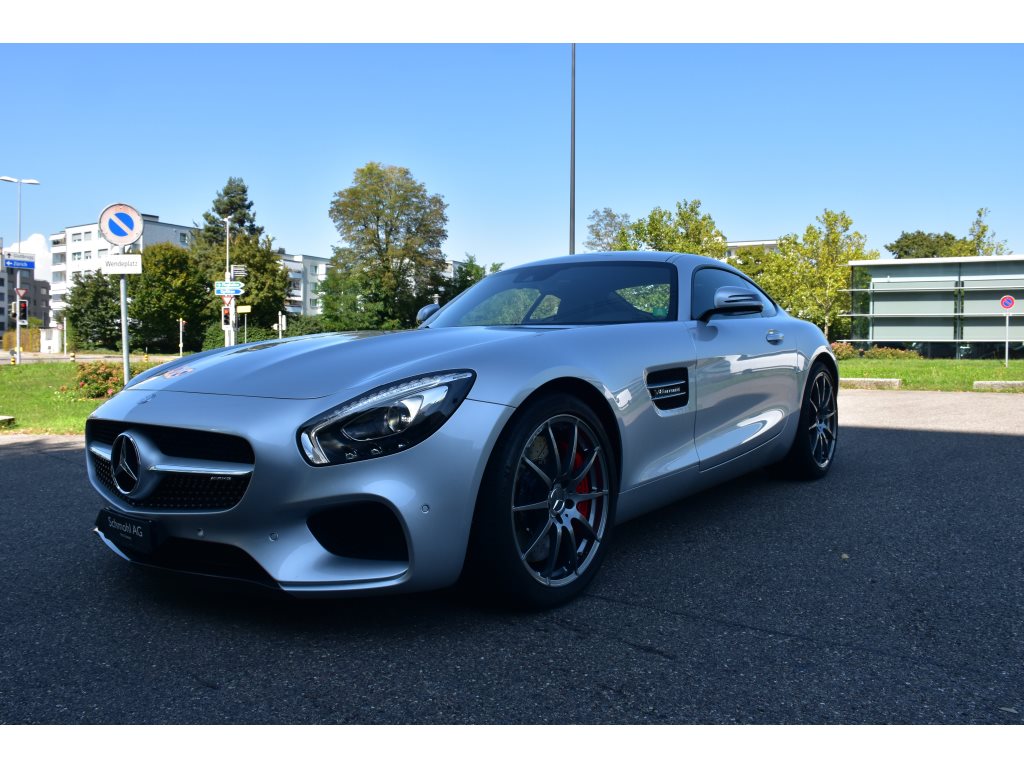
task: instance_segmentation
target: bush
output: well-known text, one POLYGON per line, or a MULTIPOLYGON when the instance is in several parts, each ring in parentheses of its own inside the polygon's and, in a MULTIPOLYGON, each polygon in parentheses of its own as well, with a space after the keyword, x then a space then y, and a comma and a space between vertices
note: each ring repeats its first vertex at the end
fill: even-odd
MULTIPOLYGON (((76 380, 76 393, 79 397, 90 398, 101 398, 111 396, 123 387, 123 368, 122 363, 109 361, 79 363, 76 380)), ((134 376, 154 366, 150 363, 138 363, 130 365, 130 375, 134 376)))
POLYGON ((918 359, 922 357, 917 351, 913 350, 902 349, 883 347, 874 347, 867 350, 863 353, 863 357, 867 359, 918 359))
POLYGON ((859 357, 859 352, 853 345, 847 342, 832 342, 831 345, 832 350, 838 360, 844 360, 859 357))

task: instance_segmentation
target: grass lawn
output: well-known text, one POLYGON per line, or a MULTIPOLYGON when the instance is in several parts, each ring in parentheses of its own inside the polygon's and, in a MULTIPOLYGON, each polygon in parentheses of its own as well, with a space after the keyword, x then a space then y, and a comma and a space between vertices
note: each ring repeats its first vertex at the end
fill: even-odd
POLYGON ((859 359, 839 360, 840 377, 861 378, 898 378, 903 380, 902 388, 915 390, 958 391, 972 391, 974 381, 1024 381, 1024 360, 1011 360, 1008 368, 999 360, 896 359, 892 360, 859 359))
MULTIPOLYGON (((14 416, 17 423, 6 431, 58 434, 82 434, 87 417, 106 400, 102 399, 74 400, 76 364, 60 362, 0 366, 0 415, 14 416), (68 393, 59 393, 62 384, 68 388, 68 393)), ((885 360, 851 359, 839 361, 840 377, 869 378, 901 378, 905 389, 920 390, 971 391, 975 380, 1011 380, 1024 381, 1024 360, 1012 360, 1008 369, 999 360, 885 360)))
POLYGON ((2 431, 26 432, 56 434, 83 434, 85 420, 106 399, 74 400, 76 363, 56 363, 40 363, 20 365, 3 365, 0 369, 0 415, 15 416, 15 426, 2 431), (67 386, 69 393, 58 394, 62 385, 67 386))

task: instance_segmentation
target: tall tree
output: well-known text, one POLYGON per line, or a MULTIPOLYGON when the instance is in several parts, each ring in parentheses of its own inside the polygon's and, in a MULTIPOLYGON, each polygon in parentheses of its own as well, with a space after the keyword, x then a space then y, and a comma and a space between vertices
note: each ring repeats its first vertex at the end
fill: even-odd
POLYGON ((613 240, 613 250, 651 250, 690 253, 722 259, 726 254, 726 238, 709 213, 701 213, 701 200, 677 202, 674 213, 658 207, 654 208, 648 216, 641 218, 619 231, 613 240))
POLYGON ((203 214, 204 222, 198 236, 220 245, 225 242, 225 227, 224 218, 230 216, 232 239, 238 234, 246 234, 257 239, 263 234, 263 228, 255 224, 255 215, 252 211, 253 203, 249 198, 247 186, 241 177, 230 177, 223 189, 218 193, 213 201, 211 210, 203 214))
POLYGON ((617 237, 622 230, 629 227, 631 220, 629 214, 617 214, 611 209, 606 207, 600 210, 594 209, 588 218, 589 223, 587 228, 590 236, 584 243, 585 248, 592 252, 612 251, 617 237))
POLYGON ((323 311, 329 322, 344 328, 398 328, 410 326, 419 307, 427 303, 432 293, 441 285, 444 262, 441 246, 447 235, 446 203, 440 195, 428 193, 424 185, 415 180, 408 169, 371 162, 355 171, 352 185, 336 193, 328 210, 344 244, 335 248, 327 278, 320 283, 323 311))
POLYGON ((74 273, 72 280, 72 290, 68 293, 64 317, 69 324, 78 343, 85 347, 97 347, 109 349, 119 348, 121 340, 119 277, 109 277, 99 271, 93 274, 74 273))
POLYGON ((1006 241, 997 241, 989 225, 985 221, 985 217, 991 212, 986 208, 978 208, 976 217, 970 228, 966 239, 968 244, 967 256, 984 256, 1001 255, 1006 253, 1006 241))
POLYGON ((866 251, 864 235, 852 230, 852 219, 844 212, 835 212, 827 209, 816 219, 818 226, 810 224, 801 238, 792 233, 779 239, 779 253, 765 253, 762 262, 763 268, 759 277, 759 284, 790 313, 819 325, 830 340, 837 324, 850 306, 849 284, 850 274, 849 261, 878 258, 878 251, 866 251))
POLYGON ((143 253, 144 269, 141 274, 128 276, 128 293, 131 298, 130 313, 132 324, 132 346, 159 352, 176 352, 178 348, 178 318, 186 320, 183 344, 188 351, 200 350, 205 326, 211 322, 207 310, 212 288, 190 251, 169 243, 158 243, 146 247, 143 253))
POLYGON ((965 247, 969 247, 967 241, 948 232, 940 233, 927 233, 920 230, 908 233, 904 231, 894 242, 884 245, 897 259, 932 258, 956 256, 964 255, 965 247))

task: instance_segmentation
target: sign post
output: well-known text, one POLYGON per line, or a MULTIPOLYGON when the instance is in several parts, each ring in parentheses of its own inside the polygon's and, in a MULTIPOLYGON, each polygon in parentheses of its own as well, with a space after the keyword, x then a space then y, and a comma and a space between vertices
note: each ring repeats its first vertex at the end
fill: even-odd
POLYGON ((141 274, 141 255, 134 259, 134 254, 123 254, 123 248, 139 240, 143 233, 143 220, 137 209, 122 203, 118 203, 109 206, 101 212, 98 223, 102 237, 113 246, 103 268, 110 274, 120 274, 120 288, 123 368, 124 384, 126 385, 130 377, 130 366, 128 340, 126 274, 141 274))
POLYGON ((28 254, 8 251, 4 256, 3 261, 4 268, 15 268, 16 278, 16 291, 18 298, 18 309, 15 315, 16 338, 15 343, 14 358, 20 365, 22 352, 21 337, 21 326, 28 326, 27 315, 22 321, 20 310, 20 300, 24 299, 27 293, 27 289, 21 287, 21 270, 34 270, 35 265, 34 254, 28 254))
POLYGON ((1005 367, 1009 368, 1009 327, 1010 313, 1015 305, 1015 298, 1011 295, 1004 295, 1000 300, 1000 305, 1005 312, 1005 356, 1004 363, 1005 367))
POLYGON ((244 315, 244 343, 247 343, 247 321, 248 315, 251 311, 251 305, 238 305, 236 308, 236 314, 240 314, 244 315))

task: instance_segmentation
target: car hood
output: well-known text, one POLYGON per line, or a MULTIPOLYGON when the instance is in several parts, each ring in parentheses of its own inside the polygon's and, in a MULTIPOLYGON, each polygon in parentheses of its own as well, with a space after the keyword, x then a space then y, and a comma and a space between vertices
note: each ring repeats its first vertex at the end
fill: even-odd
POLYGON ((286 399, 311 399, 325 397, 356 386, 370 387, 408 376, 459 367, 473 368, 474 348, 557 329, 468 327, 385 332, 374 331, 331 333, 254 343, 198 354, 164 366, 128 385, 133 389, 170 391, 286 399))

